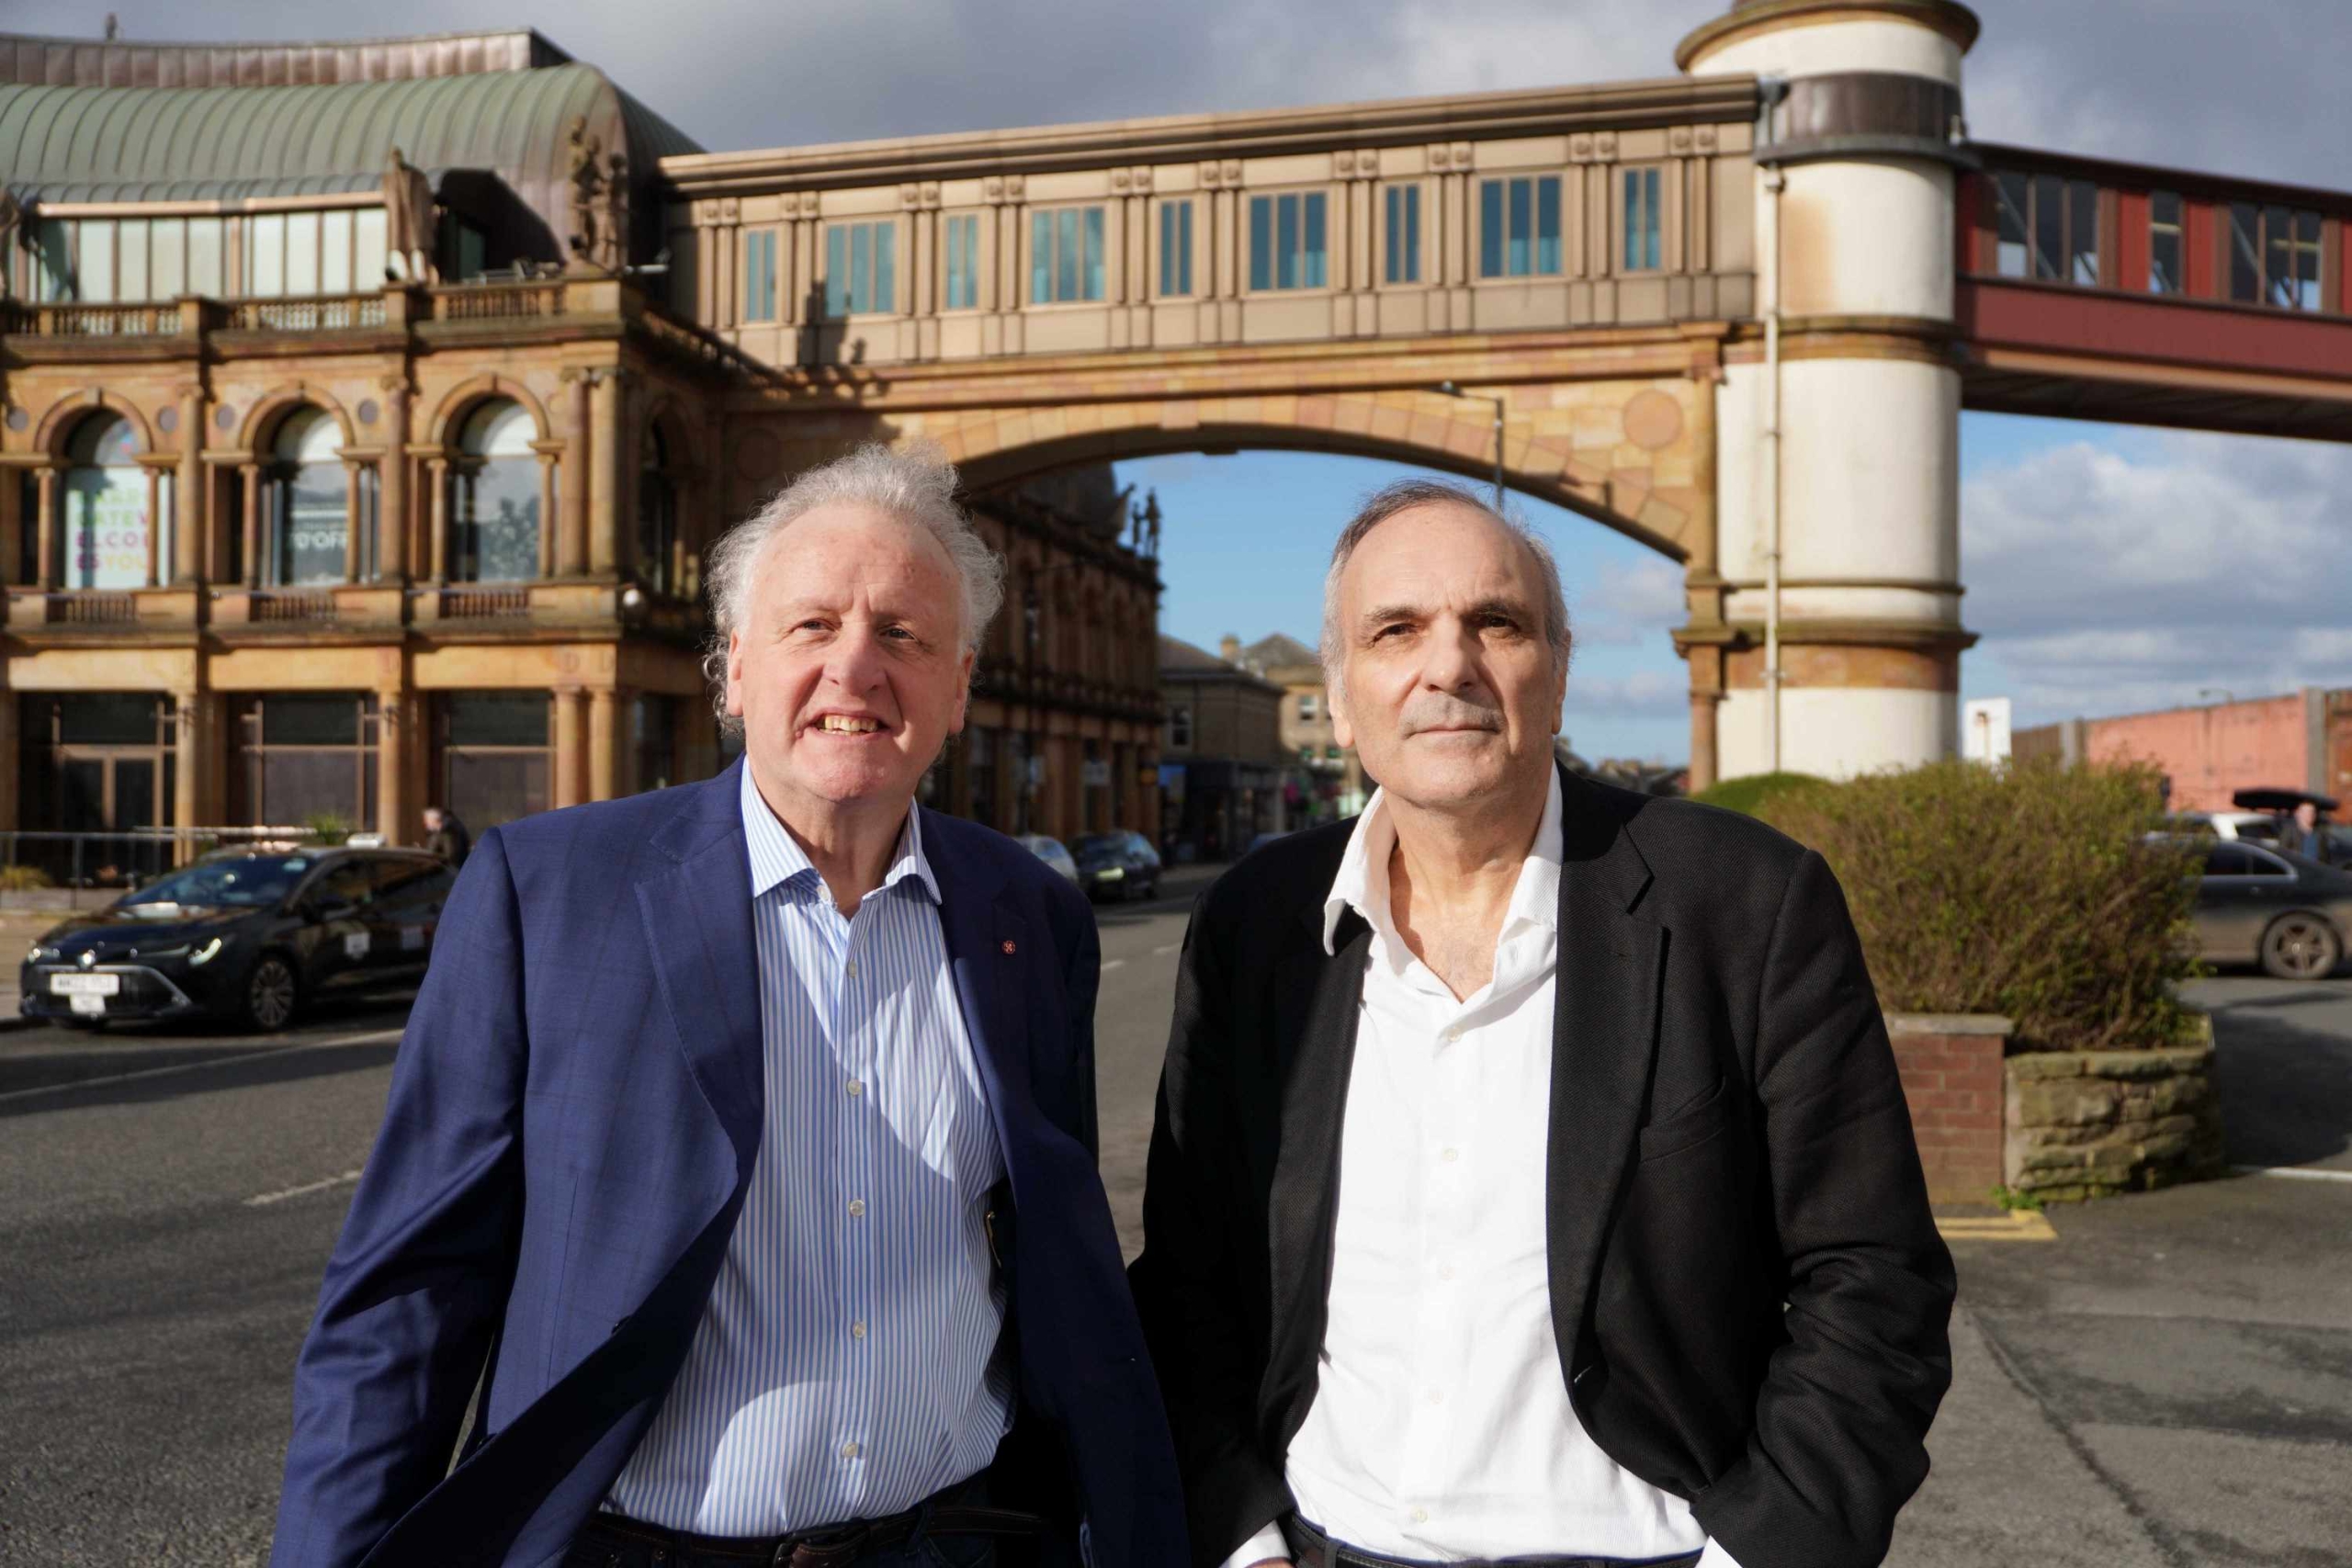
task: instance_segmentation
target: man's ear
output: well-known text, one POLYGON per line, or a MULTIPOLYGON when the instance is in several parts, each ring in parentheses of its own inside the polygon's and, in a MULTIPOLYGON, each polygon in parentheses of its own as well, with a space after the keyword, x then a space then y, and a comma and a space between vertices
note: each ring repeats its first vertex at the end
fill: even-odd
POLYGON ((726 716, 741 717, 743 713, 741 671, 739 653, 741 638, 741 630, 729 633, 727 650, 727 671, 724 686, 726 716))
POLYGON ((967 649, 962 654, 958 668, 958 688, 956 701, 947 727, 947 734, 952 735, 961 733, 967 722, 972 678, 976 666, 977 649, 967 649))
POLYGON ((1342 684, 1327 684, 1326 694, 1327 707, 1332 721, 1335 739, 1343 748, 1352 749, 1355 741, 1351 720, 1349 715, 1348 706, 1342 696, 1342 684))

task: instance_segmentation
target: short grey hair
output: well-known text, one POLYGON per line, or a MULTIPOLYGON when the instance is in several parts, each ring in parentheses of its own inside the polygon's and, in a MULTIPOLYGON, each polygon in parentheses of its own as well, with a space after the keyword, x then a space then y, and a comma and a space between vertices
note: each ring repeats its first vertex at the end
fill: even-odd
POLYGON ((724 719, 729 637, 747 625, 757 567, 767 547, 782 530, 815 510, 832 505, 859 505, 892 513, 922 529, 943 547, 959 582, 962 651, 976 651, 1003 601, 1004 565, 956 500, 958 474, 937 447, 925 442, 903 450, 870 442, 836 459, 803 472, 746 520, 729 530, 707 553, 705 574, 713 628, 704 669, 714 686, 714 702, 724 719))
POLYGON ((1572 642, 1564 591, 1556 560, 1544 539, 1524 523, 1496 509, 1466 485, 1448 479, 1418 477, 1396 481, 1371 494, 1342 529, 1335 544, 1324 587, 1320 658, 1328 691, 1339 694, 1348 642, 1340 614, 1340 583, 1353 553, 1377 526, 1406 511, 1428 505, 1454 505, 1467 508, 1493 521, 1520 543, 1533 565, 1542 591, 1543 632, 1562 671, 1567 668, 1572 642))

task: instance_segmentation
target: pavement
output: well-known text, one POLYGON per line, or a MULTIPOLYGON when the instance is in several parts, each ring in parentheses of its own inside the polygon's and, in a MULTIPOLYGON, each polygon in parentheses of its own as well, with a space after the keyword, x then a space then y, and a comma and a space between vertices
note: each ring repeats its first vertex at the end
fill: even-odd
MULTIPOLYGON (((1901 1519, 1889 1562, 1903 1568, 1975 1568, 1984 1563, 2352 1568, 2352 979, 2296 987, 2243 976, 2202 983, 2197 996, 2215 1011, 2231 1155, 2241 1165, 2293 1168, 2054 1211, 2024 1225, 1991 1213, 1951 1221, 1963 1289, 1953 1328, 1955 1382, 1929 1439, 1934 1472, 1901 1519)), ((0 1564, 257 1565, 266 1556, 288 1423, 290 1371, 324 1261, 380 1115, 401 1008, 338 1012, 274 1038, 118 1028, 95 1038, 41 1027, 0 1038, 0 1564)), ((1209 874, 1183 867, 1153 902, 1099 910, 1105 965, 1097 1035, 1104 1179, 1127 1250, 1135 1251, 1144 1155, 1189 897, 1209 874)))

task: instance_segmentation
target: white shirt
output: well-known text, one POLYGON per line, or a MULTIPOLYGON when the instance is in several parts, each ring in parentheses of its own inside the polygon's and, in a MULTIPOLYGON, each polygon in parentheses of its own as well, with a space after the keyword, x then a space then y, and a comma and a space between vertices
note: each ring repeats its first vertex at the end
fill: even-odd
POLYGON ((982 1218, 1003 1163, 944 947, 937 882, 922 851, 920 807, 911 807, 883 884, 844 919, 812 863, 766 807, 745 765, 741 788, 763 1026, 764 1127, 743 1207, 684 1363, 648 1431, 615 1482, 606 1507, 666 1528, 721 1536, 763 1536, 896 1513, 986 1467, 1010 1424, 1011 1368, 998 1352, 1005 1309, 982 1218))
MULTIPOLYGON (((1373 929, 1343 1123, 1332 1269, 1316 1396, 1289 1451, 1286 1475, 1301 1517, 1344 1544, 1390 1556, 1435 1561, 1542 1554, 1654 1559, 1705 1550, 1700 1568, 1737 1568, 1693 1519, 1688 1504, 1621 1468, 1587 1435, 1571 1405, 1555 1337, 1545 1206, 1563 809, 1557 774, 1499 931, 1491 981, 1461 1000, 1400 940, 1391 915, 1388 870, 1396 829, 1378 791, 1354 830, 1324 909, 1327 953, 1349 908, 1373 929)), ((1278 1529, 1269 1527, 1227 1561, 1229 1568, 1289 1555, 1278 1529)))

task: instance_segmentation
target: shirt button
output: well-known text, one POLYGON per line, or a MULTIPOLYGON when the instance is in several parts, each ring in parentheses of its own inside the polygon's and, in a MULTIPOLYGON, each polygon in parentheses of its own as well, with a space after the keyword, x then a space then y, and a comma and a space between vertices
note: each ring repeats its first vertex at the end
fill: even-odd
POLYGON ((1411 1520, 1416 1523, 1426 1523, 1430 1517, 1427 1508, 1416 1506, 1411 1512, 1411 1520))
POLYGON ((851 1440, 843 1443, 841 1450, 843 1458, 854 1459, 859 1456, 861 1450, 860 1446, 856 1441, 851 1440))
POLYGON ((865 1087, 862 1080, 853 1078, 845 1084, 846 1094, 854 1098, 861 1096, 865 1087))
POLYGON ((1427 1392, 1426 1396, 1427 1403, 1432 1406, 1442 1404, 1444 1397, 1442 1391, 1435 1389, 1431 1389, 1427 1392))
POLYGON ((1438 1277, 1442 1280, 1451 1280, 1454 1278, 1455 1270, 1453 1265, 1447 1264, 1440 1267, 1438 1270, 1438 1277))
POLYGON ((1450 1026, 1443 1032, 1442 1038, 1449 1043, 1458 1043, 1462 1036, 1463 1032, 1460 1026, 1450 1026))
POLYGON ((853 1338, 863 1340, 866 1336, 867 1331, 865 1323, 862 1320, 853 1322, 850 1332, 853 1338))
POLYGON ((845 966, 845 973, 848 978, 855 978, 858 972, 857 961, 853 958, 847 961, 845 966))
POLYGON ((1442 1161, 1449 1164, 1456 1163, 1459 1158, 1458 1150, 1450 1147, 1443 1150, 1441 1156, 1442 1161))
POLYGON ((865 1204, 862 1199, 852 1199, 847 1205, 848 1213, 853 1217, 862 1217, 865 1212, 865 1204))

